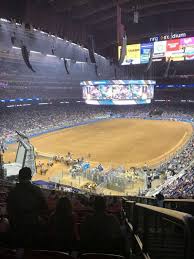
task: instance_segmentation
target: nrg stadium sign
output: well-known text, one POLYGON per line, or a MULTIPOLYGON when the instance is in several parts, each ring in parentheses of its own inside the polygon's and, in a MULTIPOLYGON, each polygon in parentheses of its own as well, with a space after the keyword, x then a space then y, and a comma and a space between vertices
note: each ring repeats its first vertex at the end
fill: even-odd
POLYGON ((183 38, 187 37, 187 34, 185 33, 170 33, 172 34, 167 34, 159 36, 157 36, 149 38, 150 43, 151 42, 154 42, 166 40, 175 39, 183 38))

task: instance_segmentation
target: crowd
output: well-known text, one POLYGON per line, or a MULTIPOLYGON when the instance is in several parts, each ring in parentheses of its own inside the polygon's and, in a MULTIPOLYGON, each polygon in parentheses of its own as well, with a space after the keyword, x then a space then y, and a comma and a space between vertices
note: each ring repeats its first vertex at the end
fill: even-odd
POLYGON ((1 214, 0 225, 0 245, 16 248, 21 248, 28 247, 33 248, 66 251, 73 251, 71 250, 90 252, 101 252, 123 254, 125 250, 123 246, 125 237, 122 230, 122 219, 121 215, 122 209, 121 199, 113 197, 91 196, 45 190, 43 191, 31 183, 31 170, 28 168, 22 168, 19 173, 19 181, 14 188, 10 189, 7 199, 7 213, 1 214))
POLYGON ((37 134, 44 131, 57 129, 58 128, 76 124, 82 122, 87 121, 101 117, 105 117, 108 115, 102 110, 89 109, 81 105, 78 108, 68 105, 57 104, 59 105, 44 105, 25 107, 12 108, 3 110, 0 114, 0 121, 3 122, 0 129, 0 137, 7 140, 11 140, 15 138, 16 134, 15 132, 16 130, 23 133, 27 135, 37 134))
POLYGON ((192 137, 187 144, 186 147, 184 147, 182 151, 178 153, 174 156, 173 155, 172 159, 163 164, 159 169, 162 170, 168 169, 173 174, 175 174, 188 167, 193 159, 194 159, 194 149, 193 151, 194 143, 194 136, 192 136, 192 137))
POLYGON ((47 130, 51 130, 62 127, 77 124, 82 122, 86 122, 90 120, 101 118, 114 117, 127 117, 150 118, 150 112, 155 109, 160 109, 163 113, 159 116, 154 116, 154 118, 164 119, 187 120, 193 121, 193 117, 194 113, 192 107, 192 106, 183 105, 181 106, 171 105, 173 106, 165 105, 159 105, 154 104, 150 105, 132 106, 116 107, 88 106, 84 104, 76 104, 72 105, 70 104, 42 105, 35 105, 24 107, 15 107, 8 109, 2 109, 2 112, 0 114, 0 121, 2 122, 0 130, 0 137, 7 140, 11 140, 15 138, 16 134, 15 133, 16 130, 24 133, 28 135, 40 133, 47 130))
MULTIPOLYGON (((2 139, 8 141, 15 140, 16 134, 16 130, 27 135, 31 135, 40 133, 58 128, 77 124, 91 120, 101 119, 99 118, 124 117, 131 118, 135 117, 142 118, 148 118, 182 120, 188 120, 192 122, 194 113, 191 105, 185 104, 180 105, 162 104, 156 104, 135 106, 113 107, 108 106, 104 107, 100 106, 89 106, 80 103, 75 105, 67 104, 43 105, 36 105, 28 107, 19 107, 7 109, 3 109, 0 115, 1 124, 0 133, 0 140, 2 139), (151 117, 150 114, 154 110, 161 110, 161 115, 155 115, 151 117)), ((160 166, 154 173, 153 178, 157 174, 158 176, 161 171, 166 171, 170 176, 179 172, 188 166, 193 158, 193 152, 194 138, 192 138, 185 148, 178 154, 174 156, 168 161, 160 166)), ((106 175, 101 176, 99 172, 96 177, 93 173, 93 177, 96 183, 104 182, 109 183, 106 179, 106 175)))
POLYGON ((179 177, 170 184, 168 185, 164 188, 162 190, 163 195, 168 198, 189 198, 194 197, 194 167, 193 167, 188 170, 186 170, 184 175, 180 177, 179 177))

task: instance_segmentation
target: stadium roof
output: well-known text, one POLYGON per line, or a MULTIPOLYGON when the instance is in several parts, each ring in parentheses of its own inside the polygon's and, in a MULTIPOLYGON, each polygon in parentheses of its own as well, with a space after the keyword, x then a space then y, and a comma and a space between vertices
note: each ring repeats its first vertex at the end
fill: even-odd
POLYGON ((8 18, 15 17, 30 23, 38 27, 45 28, 49 31, 56 34, 60 31, 71 40, 87 45, 87 36, 93 34, 96 46, 96 51, 102 54, 113 57, 116 51, 116 18, 117 14, 116 9, 117 1, 122 9, 122 21, 127 32, 129 42, 137 42, 144 38, 154 36, 162 33, 189 32, 193 30, 192 25, 194 22, 194 4, 193 0, 107 0, 16 0, 2 0, 0 14, 2 16, 4 13, 8 18), (139 19, 138 23, 134 23, 134 11, 138 11, 139 19))

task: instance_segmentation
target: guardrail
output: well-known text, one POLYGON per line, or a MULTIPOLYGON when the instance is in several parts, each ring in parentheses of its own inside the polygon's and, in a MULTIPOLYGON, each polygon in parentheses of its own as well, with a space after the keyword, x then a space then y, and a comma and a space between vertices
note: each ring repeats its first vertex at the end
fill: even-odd
POLYGON ((164 207, 167 208, 174 210, 180 211, 183 212, 188 213, 194 216, 194 199, 165 199, 164 202, 164 207))
MULTIPOLYGON (((162 207, 166 208, 183 212, 188 213, 194 216, 194 199, 164 199, 164 206, 162 207)), ((125 201, 133 201, 137 203, 147 204, 148 205, 157 206, 157 199, 152 197, 136 196, 127 196, 129 197, 125 198, 125 201)))
POLYGON ((193 241, 192 237, 194 229, 194 218, 189 214, 164 208, 148 205, 137 203, 133 201, 128 201, 125 199, 123 203, 124 210, 126 218, 126 224, 128 231, 132 234, 131 247, 133 252, 141 254, 142 258, 151 259, 159 258, 172 259, 189 259, 194 258, 193 247, 193 241))

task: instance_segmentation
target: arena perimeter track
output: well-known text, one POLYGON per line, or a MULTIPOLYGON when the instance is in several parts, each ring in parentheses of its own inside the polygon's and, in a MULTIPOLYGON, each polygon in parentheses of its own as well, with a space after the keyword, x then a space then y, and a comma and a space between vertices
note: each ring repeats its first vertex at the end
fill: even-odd
MULTIPOLYGON (((74 158, 83 157, 94 165, 101 163, 108 168, 122 165, 126 168, 143 166, 146 164, 152 166, 159 164, 183 146, 191 136, 193 130, 191 124, 184 122, 131 119, 111 119, 74 127, 61 130, 45 134, 32 138, 31 141, 37 151, 42 153, 66 155, 69 152, 73 153, 74 158), (88 158, 88 154, 91 154, 91 158, 88 158)), ((13 151, 12 147, 10 151, 13 151)))

